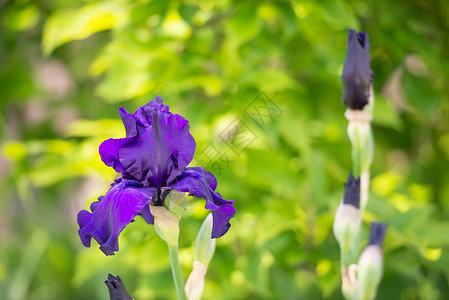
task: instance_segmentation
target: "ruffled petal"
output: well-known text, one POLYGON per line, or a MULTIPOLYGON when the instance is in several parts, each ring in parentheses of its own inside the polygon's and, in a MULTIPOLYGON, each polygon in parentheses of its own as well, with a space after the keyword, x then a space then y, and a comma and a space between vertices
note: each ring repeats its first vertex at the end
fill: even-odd
POLYGON ((188 121, 181 116, 170 112, 168 106, 163 104, 163 100, 159 96, 143 107, 139 107, 134 114, 129 114, 123 109, 119 109, 127 134, 127 138, 121 139, 111 139, 104 142, 100 147, 103 161, 109 166, 113 166, 116 171, 126 174, 127 178, 135 179, 147 186, 161 187, 166 185, 171 173, 184 168, 191 162, 196 147, 194 139, 190 133, 188 121))
POLYGON ((134 138, 127 138, 115 139, 111 138, 111 139, 106 140, 100 145, 99 150, 100 155, 102 160, 106 165, 112 167, 116 172, 123 173, 127 171, 122 164, 119 159, 119 152, 120 148, 124 146, 127 142, 131 142, 134 138))
POLYGON ((133 137, 137 135, 138 134, 138 130, 137 128, 138 124, 136 123, 136 119, 130 114, 122 107, 119 110, 120 115, 125 128, 126 133, 126 137, 133 137))
POLYGON ((99 198, 100 200, 91 205, 92 213, 85 210, 79 212, 77 219, 80 228, 78 232, 84 246, 90 247, 92 236, 100 245, 100 249, 107 255, 114 255, 114 252, 119 250, 118 243, 118 236, 128 223, 132 222, 136 215, 142 215, 146 221, 151 218, 146 213, 145 208, 152 199, 155 192, 155 188, 144 188, 141 183, 131 180, 125 180, 113 186, 106 195, 99 198))
POLYGON ((132 143, 136 138, 138 134, 138 125, 134 117, 130 114, 123 108, 119 108, 119 112, 126 131, 126 138, 113 139, 113 138, 106 140, 100 145, 99 150, 100 155, 103 162, 108 166, 113 167, 116 172, 122 173, 126 173, 126 169, 124 167, 120 162, 119 153, 120 148, 129 143, 132 143))
POLYGON ((220 237, 226 233, 230 227, 229 220, 235 215, 234 200, 231 201, 223 199, 221 195, 217 192, 215 190, 217 183, 213 174, 204 170, 203 168, 199 167, 187 168, 166 188, 184 192, 189 192, 189 195, 206 199, 206 204, 205 208, 211 210, 213 215, 213 223, 212 238, 216 238, 220 237))
POLYGON ((168 179, 173 170, 185 168, 193 158, 195 147, 195 141, 189 131, 188 121, 183 118, 182 116, 170 113, 167 106, 162 105, 162 98, 158 103, 156 99, 142 108, 139 108, 134 117, 141 123, 147 125, 144 132, 138 134, 137 138, 133 143, 124 145, 119 151, 120 162, 131 176, 149 186, 161 187, 166 185, 168 179))

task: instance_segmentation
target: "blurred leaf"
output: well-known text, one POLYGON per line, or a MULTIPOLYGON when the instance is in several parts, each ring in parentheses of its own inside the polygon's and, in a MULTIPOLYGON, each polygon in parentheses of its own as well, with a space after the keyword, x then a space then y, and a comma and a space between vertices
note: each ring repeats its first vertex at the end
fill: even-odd
POLYGON ((242 76, 240 83, 244 85, 254 86, 263 91, 273 93, 282 90, 289 89, 300 89, 300 85, 293 80, 285 71, 278 69, 267 68, 262 70, 250 72, 242 76))
POLYGON ((26 151, 25 147, 22 142, 12 141, 7 141, 9 142, 5 142, 2 146, 2 151, 5 156, 15 161, 19 161, 23 159, 26 155, 26 151))
POLYGON ((402 124, 398 113, 389 100, 377 96, 374 104, 373 115, 373 124, 382 126, 394 129, 398 131, 402 129, 402 124))
POLYGON ((53 13, 48 19, 44 28, 42 41, 43 51, 47 56, 57 47, 73 40, 84 39, 97 32, 117 27, 126 22, 127 18, 127 10, 125 6, 120 5, 116 2, 100 2, 98 3, 90 3, 85 5, 79 9, 75 9, 59 10, 53 13))
POLYGON ((257 34, 259 33, 260 27, 259 21, 257 17, 257 10, 253 8, 257 2, 252 3, 248 2, 242 2, 237 6, 235 14, 230 19, 227 27, 230 31, 230 38, 237 40, 237 44, 242 44, 256 37, 257 34))
POLYGON ((22 259, 19 266, 11 278, 11 284, 9 287, 9 295, 8 299, 17 300, 25 299, 28 290, 38 263, 49 244, 49 238, 48 233, 43 230, 44 229, 37 228, 32 233, 25 247, 22 259))
POLYGON ((392 193, 403 180, 402 176, 398 174, 391 172, 385 172, 387 173, 380 174, 375 177, 372 181, 372 185, 373 191, 377 194, 381 196, 386 196, 392 193))
POLYGON ((119 137, 124 135, 124 129, 123 124, 120 120, 116 119, 103 119, 101 120, 78 120, 70 124, 68 128, 66 133, 68 137, 96 137, 100 136, 113 137, 119 137))
POLYGON ((416 110, 417 115, 423 120, 427 120, 432 113, 439 107, 440 103, 440 98, 436 94, 433 85, 432 81, 428 78, 419 78, 415 76, 410 73, 406 72, 403 77, 403 84, 404 92, 406 96, 408 101, 416 110))
POLYGON ((18 10, 14 10, 11 8, 9 8, 9 17, 5 20, 6 25, 13 30, 24 31, 32 29, 38 23, 40 18, 40 14, 38 8, 34 5, 28 5, 18 10))
MULTIPOLYGON (((107 191, 110 183, 120 175, 102 162, 97 149, 104 139, 126 136, 117 109, 122 103, 132 113, 160 93, 173 112, 187 117, 197 144, 196 158, 201 157, 212 143, 232 162, 225 168, 216 167, 217 159, 209 161, 205 167, 217 177, 217 190, 227 199, 235 199, 236 215, 227 234, 217 240, 217 251, 207 271, 204 299, 329 299, 342 299, 338 245, 332 233, 333 215, 343 193, 343 183, 352 164, 341 96, 341 72, 345 55, 348 27, 367 31, 370 39, 371 66, 375 73, 374 137, 375 155, 371 171, 370 199, 363 218, 364 222, 387 221, 389 227, 384 245, 385 263, 378 299, 449 299, 449 221, 449 130, 447 125, 449 68, 446 13, 449 9, 448 1, 438 0, 430 3, 414 0, 395 5, 386 0, 372 1, 210 1, 101 0, 80 2, 75 0, 34 2, 25 1, 2 1, 0 12, 1 27, 0 44, 0 134, 2 138, 0 162, 0 240, 6 241, 0 245, 0 299, 8 299, 14 274, 25 274, 18 295, 31 300, 50 299, 107 299, 103 282, 110 271, 121 276, 136 299, 175 299, 166 245, 154 234, 154 228, 139 217, 120 234, 120 251, 113 257, 105 257, 94 240, 89 249, 80 244, 76 214, 107 191), (219 135, 238 114, 257 137, 248 147, 235 154, 219 135), (260 127, 248 108, 260 92, 265 92, 282 111, 260 127), (73 87, 62 98, 49 90, 42 90, 42 80, 58 88, 64 86, 64 76, 56 69, 43 68, 53 60, 60 61, 72 79, 73 87), (30 253, 27 244, 38 223, 47 237, 38 240, 30 253), (67 42, 84 39, 56 49, 67 42), (388 100, 376 95, 388 95, 388 100)), ((192 268, 193 243, 201 222, 207 213, 205 201, 189 196, 189 206, 181 222, 180 257, 185 279, 192 268)), ((361 246, 367 242, 368 226, 364 223, 361 246)))
POLYGON ((346 3, 342 1, 338 0, 336 1, 323 1, 319 3, 322 9, 323 19, 324 17, 325 22, 337 30, 344 30, 350 28, 359 29, 358 21, 354 17, 351 11, 351 7, 346 3))

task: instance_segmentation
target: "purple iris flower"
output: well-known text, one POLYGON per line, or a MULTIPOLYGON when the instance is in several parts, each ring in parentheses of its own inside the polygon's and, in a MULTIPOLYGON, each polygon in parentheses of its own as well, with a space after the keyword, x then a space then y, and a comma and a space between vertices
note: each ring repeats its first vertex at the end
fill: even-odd
POLYGON ((108 139, 101 144, 99 150, 103 162, 118 172, 122 174, 121 178, 115 181, 107 193, 91 205, 91 212, 84 210, 80 211, 77 218, 80 228, 78 232, 84 246, 89 247, 92 237, 101 245, 100 249, 107 255, 112 255, 119 250, 118 243, 118 237, 122 230, 139 214, 148 224, 154 224, 154 219, 150 211, 149 205, 162 206, 165 198, 171 191, 187 192, 192 196, 204 198, 206 202, 205 208, 211 210, 214 222, 212 233, 212 238, 218 238, 225 234, 230 227, 229 220, 235 215, 234 201, 225 200, 216 190, 217 182, 213 174, 205 171, 202 167, 186 167, 193 159, 196 145, 195 140, 190 133, 188 121, 180 115, 171 113, 168 106, 164 105, 161 97, 157 96, 154 100, 140 108, 133 114, 128 113, 123 107, 119 109, 120 114, 126 130, 126 138, 108 139))
POLYGON ((370 86, 372 83, 374 74, 370 67, 370 60, 368 34, 365 32, 358 32, 350 28, 348 32, 347 50, 342 77, 343 85, 343 102, 348 108, 361 111, 368 102, 370 94, 370 86))

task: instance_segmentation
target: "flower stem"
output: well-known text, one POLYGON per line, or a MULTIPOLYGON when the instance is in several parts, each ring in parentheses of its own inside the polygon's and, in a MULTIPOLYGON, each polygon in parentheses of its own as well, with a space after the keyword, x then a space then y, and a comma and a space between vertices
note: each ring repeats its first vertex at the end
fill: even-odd
POLYGON ((350 265, 349 254, 349 247, 346 247, 342 248, 340 253, 341 255, 341 263, 344 267, 348 267, 350 265))
POLYGON ((187 297, 185 291, 185 287, 181 268, 178 253, 178 246, 176 245, 169 245, 169 252, 172 272, 178 298, 180 300, 187 300, 187 297))
POLYGON ((359 178, 360 177, 362 160, 361 157, 361 150, 353 146, 352 149, 352 157, 353 167, 353 171, 352 171, 355 178, 359 178))

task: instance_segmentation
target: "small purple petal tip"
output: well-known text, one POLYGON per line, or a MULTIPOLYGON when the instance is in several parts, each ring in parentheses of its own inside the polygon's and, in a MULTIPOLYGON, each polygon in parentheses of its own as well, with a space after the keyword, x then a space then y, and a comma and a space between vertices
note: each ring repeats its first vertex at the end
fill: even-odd
POLYGON ((387 223, 381 223, 373 222, 371 223, 370 236, 370 240, 368 244, 371 245, 377 245, 380 247, 382 246, 385 236, 387 227, 387 223))
POLYGON ((349 204, 357 208, 360 208, 360 178, 356 179, 352 174, 353 173, 349 173, 348 178, 345 184, 345 191, 343 199, 343 203, 345 204, 349 204))

